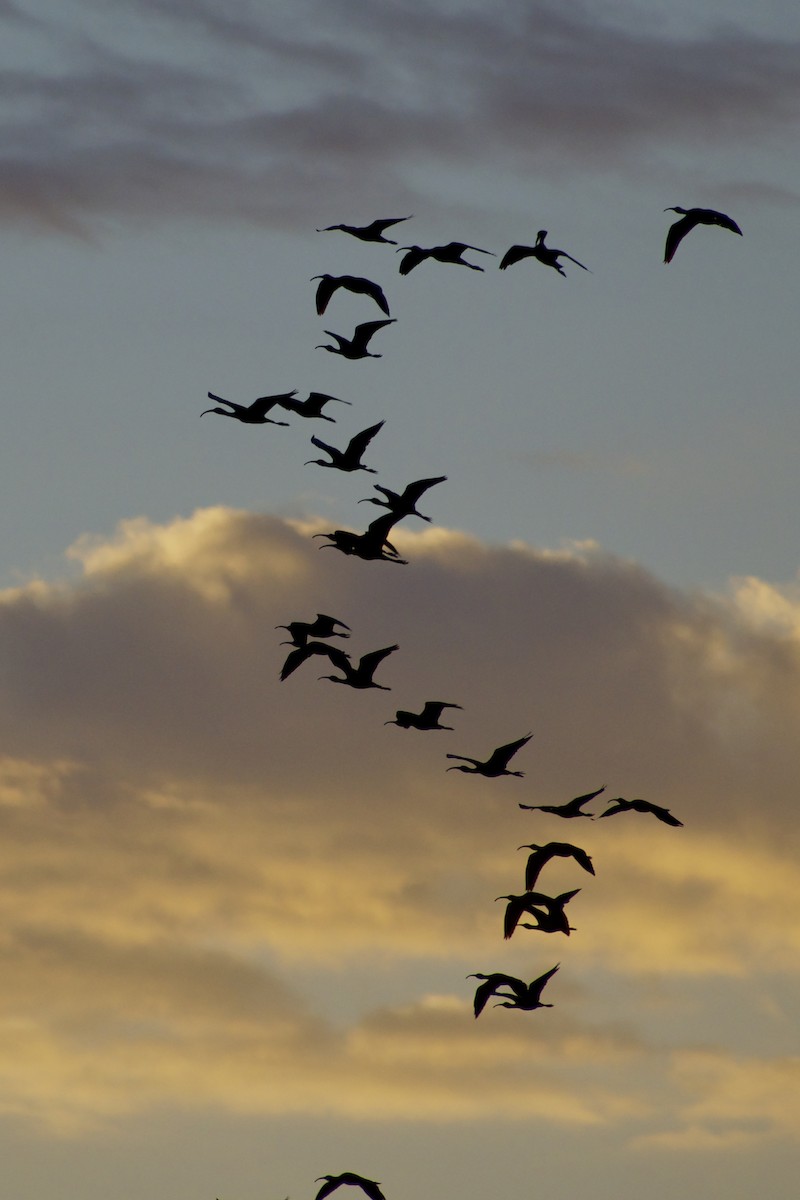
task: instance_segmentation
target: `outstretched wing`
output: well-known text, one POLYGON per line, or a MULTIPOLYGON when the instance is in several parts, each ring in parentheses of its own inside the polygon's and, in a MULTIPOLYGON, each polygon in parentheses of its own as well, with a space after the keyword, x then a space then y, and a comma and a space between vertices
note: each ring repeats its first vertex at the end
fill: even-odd
POLYGON ((316 310, 318 315, 322 315, 325 311, 330 300, 334 293, 340 285, 340 281, 335 277, 329 274, 324 274, 313 278, 320 280, 316 293, 316 310))
POLYGON ((431 256, 429 251, 418 246, 403 247, 407 252, 401 260, 399 267, 399 274, 406 275, 409 273, 421 263, 431 256))
POLYGON ((528 989, 529 994, 537 1000, 540 999, 543 990, 547 983, 554 975, 559 970, 560 963, 555 966, 545 973, 529 984, 528 989))
MULTIPOLYGON (((440 476, 414 481, 408 484, 399 498, 403 502, 413 504, 431 487, 447 480, 447 476, 440 476)), ((380 490, 385 491, 382 487, 380 490)))
POLYGON ((374 672, 381 661, 399 648, 399 644, 394 645, 370 652, 360 658, 360 667, 364 670, 370 672, 374 672))
POLYGON ((505 253, 499 265, 499 269, 505 269, 525 258, 534 255, 534 248, 526 245, 514 245, 505 253))
POLYGON ((697 220, 694 216, 687 214, 671 225, 667 233, 665 248, 664 263, 670 263, 681 241, 697 224, 697 220))
MULTIPOLYGON (((359 458, 372 439, 383 426, 384 422, 383 420, 376 424, 363 430, 354 436, 350 441, 348 447, 348 452, 356 453, 359 458)), ((316 440, 312 437, 312 441, 316 440)))
POLYGON ((486 763, 486 768, 492 770, 505 768, 510 760, 516 752, 530 740, 533 735, 529 734, 511 743, 496 748, 486 763))

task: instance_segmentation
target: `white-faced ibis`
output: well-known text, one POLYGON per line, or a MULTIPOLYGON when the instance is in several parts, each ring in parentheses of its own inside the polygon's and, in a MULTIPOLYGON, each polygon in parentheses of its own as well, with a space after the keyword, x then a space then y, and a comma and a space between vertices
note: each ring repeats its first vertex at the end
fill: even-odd
POLYGON ((371 338, 377 331, 391 323, 395 323, 395 319, 386 319, 378 321, 365 322, 356 326, 353 336, 349 339, 330 330, 324 332, 336 340, 337 345, 318 344, 315 348, 322 348, 351 360, 356 360, 368 357, 382 357, 382 355, 368 351, 367 347, 371 338))
POLYGON ((324 313, 331 298, 340 287, 353 293, 366 295, 374 301, 386 315, 390 315, 388 304, 383 291, 378 284, 366 278, 348 275, 335 276, 330 274, 323 274, 312 277, 311 281, 320 280, 316 294, 316 310, 319 316, 324 313))
POLYGON ((457 770, 469 773, 479 774, 488 778, 494 778, 504 775, 513 775, 521 778, 525 772, 507 770, 508 763, 514 754, 531 739, 533 735, 529 734, 511 743, 496 748, 486 761, 479 760, 465 756, 448 753, 446 757, 460 760, 468 765, 463 765, 446 768, 448 771, 457 770))
POLYGON ((325 614, 317 613, 315 620, 311 622, 295 621, 285 625, 276 625, 275 629, 286 629, 290 634, 290 640, 280 643, 301 647, 305 646, 310 638, 325 638, 337 636, 344 638, 349 637, 349 633, 338 631, 337 626, 341 626, 345 631, 351 628, 339 619, 325 614))
POLYGON ((642 799, 626 800, 619 797, 609 801, 610 807, 598 815, 598 819, 612 816, 625 811, 634 811, 644 813, 650 813, 666 824, 676 827, 683 827, 683 822, 673 816, 669 810, 642 799))
POLYGON ((669 229, 666 237, 664 263, 670 263, 682 239, 699 224, 708 225, 715 225, 726 229, 741 236, 742 231, 734 220, 725 214, 712 209, 694 208, 687 209, 680 206, 671 206, 663 210, 683 214, 680 220, 676 221, 669 229))
POLYGON ((504 255, 499 265, 500 269, 505 269, 527 257, 532 257, 545 265, 552 267, 565 278, 566 274, 558 260, 562 257, 566 258, 585 270, 589 270, 586 266, 570 255, 563 251, 548 247, 543 243, 547 235, 547 230, 540 230, 537 234, 535 246, 519 245, 514 245, 504 255))
POLYGON ((602 793, 605 789, 605 785, 592 792, 577 797, 563 805, 528 805, 520 803, 519 808, 534 811, 541 811, 568 819, 580 817, 587 817, 593 819, 591 814, 582 811, 583 805, 602 793))
POLYGON ((404 517, 414 515, 430 523, 430 518, 418 512, 416 505, 417 500, 430 488, 437 484, 446 481, 447 477, 443 476, 418 480, 408 484, 401 494, 377 484, 373 487, 384 495, 384 500, 371 497, 363 499, 358 503, 367 502, 389 509, 398 521, 404 517))
POLYGON ((395 724, 402 728, 427 731, 432 730, 452 730, 453 728, 439 723, 444 708, 451 708, 462 709, 461 705, 445 702, 431 700, 426 702, 420 714, 404 710, 397 710, 395 719, 384 722, 384 724, 395 724))
POLYGON ((558 970, 559 963, 544 974, 527 984, 517 978, 500 973, 475 973, 467 977, 486 981, 477 987, 474 999, 475 1018, 479 1016, 491 996, 496 995, 504 999, 497 1006, 531 1011, 543 1007, 554 1007, 541 1001, 541 995, 545 986, 558 970), (507 987, 509 992, 498 990, 507 987))
POLYGON ((201 415, 205 415, 209 412, 227 416, 247 424, 257 424, 272 423, 278 425, 287 426, 289 422, 273 420, 265 415, 275 406, 287 407, 288 403, 295 394, 295 390, 288 393, 259 397, 249 407, 225 399, 210 392, 206 393, 209 398, 229 407, 230 411, 219 407, 215 407, 204 411, 201 415))
POLYGON ((416 246, 399 247, 397 252, 406 252, 400 263, 399 271, 400 275, 406 275, 426 259, 433 259, 437 262, 463 265, 477 271, 483 271, 484 268, 466 261, 463 257, 464 251, 469 250, 491 255, 495 253, 471 245, 459 242, 451 242, 444 245, 427 248, 416 246))
POLYGON ((411 216, 403 218, 377 219, 362 227, 341 223, 315 230, 319 232, 326 231, 343 231, 363 241, 386 243, 396 245, 397 243, 383 236, 385 230, 391 226, 412 218, 411 216))
POLYGON ((586 871, 594 875, 595 873, 590 856, 582 849, 569 843, 557 842, 550 842, 544 845, 532 844, 520 845, 518 849, 526 848, 532 851, 526 862, 525 883, 526 890, 531 891, 534 886, 543 867, 554 857, 572 857, 586 871))
POLYGON ((319 449, 323 450, 330 455, 330 461, 322 459, 309 460, 303 465, 315 464, 348 472, 363 470, 370 473, 377 473, 374 469, 364 465, 361 461, 361 456, 370 442, 383 426, 384 421, 380 421, 374 425, 363 430, 352 437, 344 450, 340 450, 324 442, 315 436, 311 437, 311 443, 319 449))
POLYGON ((377 683, 373 679, 374 672, 383 660, 400 647, 396 644, 366 654, 361 657, 358 664, 354 666, 349 656, 338 647, 328 647, 330 660, 334 667, 342 672, 342 677, 331 675, 318 677, 359 689, 377 688, 383 690, 392 690, 388 687, 377 683))
POLYGON ((337 1188, 343 1185, 358 1186, 370 1200, 386 1200, 377 1181, 370 1180, 354 1172, 344 1172, 339 1175, 325 1175, 316 1179, 318 1183, 321 1179, 326 1181, 318 1191, 315 1200, 323 1200, 337 1188))

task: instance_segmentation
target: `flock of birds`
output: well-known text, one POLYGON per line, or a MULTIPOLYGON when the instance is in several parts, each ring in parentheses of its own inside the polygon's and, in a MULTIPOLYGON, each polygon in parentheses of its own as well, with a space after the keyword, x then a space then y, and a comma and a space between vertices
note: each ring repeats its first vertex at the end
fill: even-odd
MULTIPOLYGON (((349 639, 351 627, 338 618, 319 611, 312 621, 294 620, 278 627, 290 635, 282 644, 290 647, 279 674, 283 682, 312 658, 324 657, 336 673, 318 677, 356 689, 391 690, 374 676, 386 659, 400 648, 395 643, 365 653, 356 660, 331 639, 349 639)), ((496 897, 506 901, 503 936, 509 940, 518 928, 568 936, 573 932, 566 910, 580 887, 554 896, 537 889, 540 873, 553 858, 569 859, 592 876, 596 871, 585 849, 569 842, 551 841, 520 846, 529 851, 524 874, 524 891, 496 897)), ((400 492, 375 483, 376 495, 360 500, 386 510, 361 533, 340 529, 312 536, 326 539, 324 546, 361 559, 408 565, 389 538, 396 524, 410 517, 431 521, 416 505, 429 490, 447 480, 445 474, 410 482, 400 492)), ((340 288, 367 298, 385 314, 385 318, 359 323, 350 338, 326 329, 334 343, 316 346, 351 360, 382 356, 368 349, 373 336, 394 322, 382 286, 362 276, 321 274, 311 278, 316 284, 316 311, 321 317, 340 288)), ((205 410, 248 424, 289 424, 269 414, 276 410, 301 417, 336 422, 326 406, 351 403, 326 393, 312 392, 302 401, 294 391, 259 398, 247 407, 208 392, 218 406, 205 410)), ((496 1006, 526 1011, 554 1006, 542 1000, 543 990, 561 966, 557 964, 529 982, 501 972, 477 972, 467 977, 480 980, 473 998, 476 1019, 493 996, 496 1006)), ((645 800, 615 797, 601 813, 589 813, 585 807, 605 791, 603 786, 561 804, 537 805, 518 804, 520 809, 541 812, 564 819, 603 819, 627 812, 645 813, 674 828, 683 825, 669 810, 645 800)), ((325 455, 305 462, 345 473, 378 473, 362 459, 385 422, 380 421, 353 435, 345 445, 333 445, 313 435, 310 443, 325 455)), ((483 272, 484 268, 463 258, 467 251, 489 255, 493 252, 455 240, 437 247, 398 246, 400 275, 407 275, 427 259, 483 272)), ((486 759, 447 753, 457 764, 445 768, 491 779, 525 774, 508 766, 513 758, 532 738, 530 733, 494 749, 486 759)), ((718 226, 740 235, 742 230, 729 216, 713 209, 669 207, 681 216, 667 231, 663 261, 669 264, 683 238, 698 225, 718 226)), ((565 276, 562 258, 586 271, 590 269, 567 252, 546 245, 547 231, 539 230, 534 245, 512 245, 498 263, 503 270, 529 257, 565 276)), ((461 710, 456 702, 427 699, 418 711, 400 709, 384 723, 416 731, 454 730, 454 726, 441 723, 445 710, 461 710)), ((335 224, 316 232, 342 231, 364 242, 398 245, 385 232, 409 217, 376 220, 365 226, 335 224)), ((327 1177, 315 1200, 323 1200, 342 1183, 361 1187, 370 1200, 384 1200, 377 1183, 349 1172, 327 1177)))

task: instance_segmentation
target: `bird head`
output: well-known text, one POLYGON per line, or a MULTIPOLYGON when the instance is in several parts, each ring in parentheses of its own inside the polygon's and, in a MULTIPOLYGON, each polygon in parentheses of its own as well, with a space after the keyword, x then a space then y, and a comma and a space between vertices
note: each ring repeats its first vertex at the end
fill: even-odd
POLYGON ((662 211, 673 211, 682 215, 686 215, 688 210, 681 206, 669 206, 662 211))

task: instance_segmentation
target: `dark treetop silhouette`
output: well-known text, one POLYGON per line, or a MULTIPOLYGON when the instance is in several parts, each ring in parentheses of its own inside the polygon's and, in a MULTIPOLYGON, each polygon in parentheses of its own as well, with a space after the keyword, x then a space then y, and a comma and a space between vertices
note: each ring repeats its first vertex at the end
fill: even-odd
POLYGON ((391 323, 395 323, 395 319, 387 319, 362 323, 356 326, 352 338, 349 339, 330 330, 324 332, 336 340, 337 346, 319 344, 314 348, 322 348, 351 360, 361 359, 367 357, 382 357, 382 355, 368 351, 367 347, 371 338, 377 331, 391 323))
POLYGON ((633 811, 644 813, 650 813, 666 824, 677 827, 682 827, 683 823, 671 814, 669 810, 642 799, 626 800, 620 797, 609 801, 610 807, 603 812, 599 814, 599 819, 615 815, 622 812, 633 811))
POLYGON ((587 817, 593 819, 592 815, 582 811, 583 805, 602 793, 605 789, 605 784, 602 787, 592 792, 577 797, 563 805, 528 805, 520 803, 519 808, 534 811, 540 811, 566 818, 587 817))
POLYGON ((532 844, 520 845, 518 849, 526 848, 532 851, 527 860, 525 875, 525 886, 528 891, 532 890, 543 867, 554 857, 572 857, 586 871, 594 875, 595 873, 591 858, 584 850, 569 843, 559 842, 550 842, 544 845, 532 844))
POLYGON ((500 269, 505 269, 527 257, 533 257, 545 265, 552 267, 561 275, 566 278, 566 274, 558 260, 560 256, 566 258, 585 270, 589 270, 586 266, 570 255, 563 251, 545 246, 544 241, 547 235, 547 230, 540 230, 537 234, 535 246, 519 245, 514 245, 504 255, 499 265, 500 269))
POLYGON ((425 702, 423 709, 420 713, 415 713, 405 710, 397 710, 395 719, 384 722, 384 724, 394 724, 406 729, 412 728, 425 731, 434 730, 450 730, 454 728, 439 723, 442 712, 446 708, 462 709, 461 705, 440 701, 430 700, 425 702))
POLYGON ((286 408, 288 403, 295 394, 294 390, 290 392, 257 398, 251 405, 245 406, 225 399, 210 392, 207 393, 208 397, 228 406, 231 411, 217 407, 206 410, 199 415, 205 415, 210 412, 231 417, 243 423, 254 424, 270 423, 286 426, 289 422, 277 421, 267 417, 266 413, 276 405, 286 408))
POLYGON ((402 559, 394 546, 388 539, 388 535, 396 522, 396 518, 390 513, 378 518, 370 524, 365 532, 361 534, 346 530, 336 530, 326 533, 313 534, 312 538, 325 537, 331 540, 319 548, 335 548, 347 555, 352 555, 368 561, 378 560, 407 565, 407 560, 402 559))
POLYGON ((352 437, 344 451, 331 446, 315 436, 311 437, 311 443, 318 448, 329 454, 330 461, 322 459, 309 460, 303 465, 315 464, 348 472, 363 470, 370 473, 377 473, 375 469, 365 466, 361 461, 361 456, 368 445, 383 426, 384 421, 380 421, 374 425, 363 430, 352 437))
POLYGON ((491 996, 495 995, 503 998, 499 1006, 530 1011, 543 1007, 553 1007, 553 1005, 542 1002, 540 998, 546 984, 558 970, 559 963, 544 974, 527 984, 512 976, 500 973, 475 973, 466 977, 479 979, 485 981, 476 988, 474 1003, 475 1018, 479 1016, 491 996), (510 988, 510 993, 498 990, 504 987, 510 988))
POLYGON ((361 227, 341 223, 315 230, 318 232, 339 230, 348 233, 362 241, 378 242, 396 245, 397 243, 383 236, 384 231, 391 226, 412 218, 410 216, 405 218, 377 219, 368 225, 361 227))
POLYGON ((336 423, 334 418, 322 412, 322 408, 329 402, 337 402, 351 405, 350 401, 340 399, 329 394, 318 392, 310 392, 305 401, 296 400, 289 396, 279 401, 282 407, 302 417, 312 419, 317 418, 336 423))
POLYGON ((340 287, 357 294, 364 294, 371 298, 387 316, 391 314, 383 291, 378 284, 364 277, 347 275, 336 276, 329 274, 322 274, 312 277, 311 281, 320 280, 316 294, 316 311, 320 316, 324 313, 331 298, 340 287))
POLYGON ((349 656, 342 650, 337 647, 327 647, 330 660, 334 667, 343 673, 342 677, 331 675, 318 677, 359 689, 377 688, 383 690, 392 690, 388 687, 377 683, 373 680, 373 674, 383 660, 399 648, 397 644, 394 645, 370 652, 362 656, 357 666, 354 666, 349 656))
POLYGON ((416 502, 427 490, 437 484, 446 481, 446 476, 418 480, 408 484, 402 493, 398 493, 378 484, 373 485, 375 489, 384 494, 385 500, 371 497, 363 499, 359 503, 366 502, 389 509, 397 521, 412 514, 430 523, 430 517, 421 514, 416 508, 416 502))
POLYGON ((699 224, 720 226, 742 236, 742 231, 734 220, 725 214, 712 209, 694 208, 687 209, 680 206, 670 206, 663 211, 673 211, 683 215, 680 220, 676 221, 669 229, 666 237, 664 263, 670 263, 682 239, 699 224))
POLYGON ((340 620, 327 614, 317 613, 315 620, 311 622, 295 621, 285 625, 276 625, 275 629, 286 629, 290 634, 290 640, 280 643, 301 647, 305 646, 310 638, 326 638, 336 636, 344 638, 349 637, 349 633, 341 632, 335 628, 340 625, 344 630, 350 630, 349 626, 340 620))
POLYGON ((582 889, 575 889, 551 898, 543 893, 529 891, 519 895, 505 895, 497 897, 497 900, 504 899, 508 902, 504 919, 504 939, 510 939, 523 914, 528 914, 537 919, 537 925, 525 927, 550 932, 564 932, 568 937, 571 930, 564 909, 569 900, 582 889))
POLYGON ((353 1172, 344 1172, 339 1175, 325 1175, 318 1177, 317 1182, 321 1180, 328 1181, 318 1190, 315 1200, 323 1200, 337 1188, 343 1185, 349 1185, 361 1188, 370 1200, 386 1200, 377 1181, 370 1180, 353 1172))
POLYGON ((465 756, 449 753, 446 757, 459 760, 470 765, 463 765, 446 768, 448 771, 455 770, 483 775, 488 778, 494 778, 503 775, 513 775, 521 778, 525 772, 508 770, 507 765, 514 754, 532 738, 533 734, 529 734, 513 742, 496 748, 486 762, 465 756))
POLYGON ((484 250, 475 246, 459 242, 451 242, 444 245, 426 248, 414 245, 399 247, 396 253, 406 252, 400 263, 399 271, 401 275, 406 275, 426 259, 433 259, 437 262, 463 265, 477 271, 483 271, 484 268, 468 262, 463 258, 463 254, 467 249, 494 256, 494 252, 484 250))

